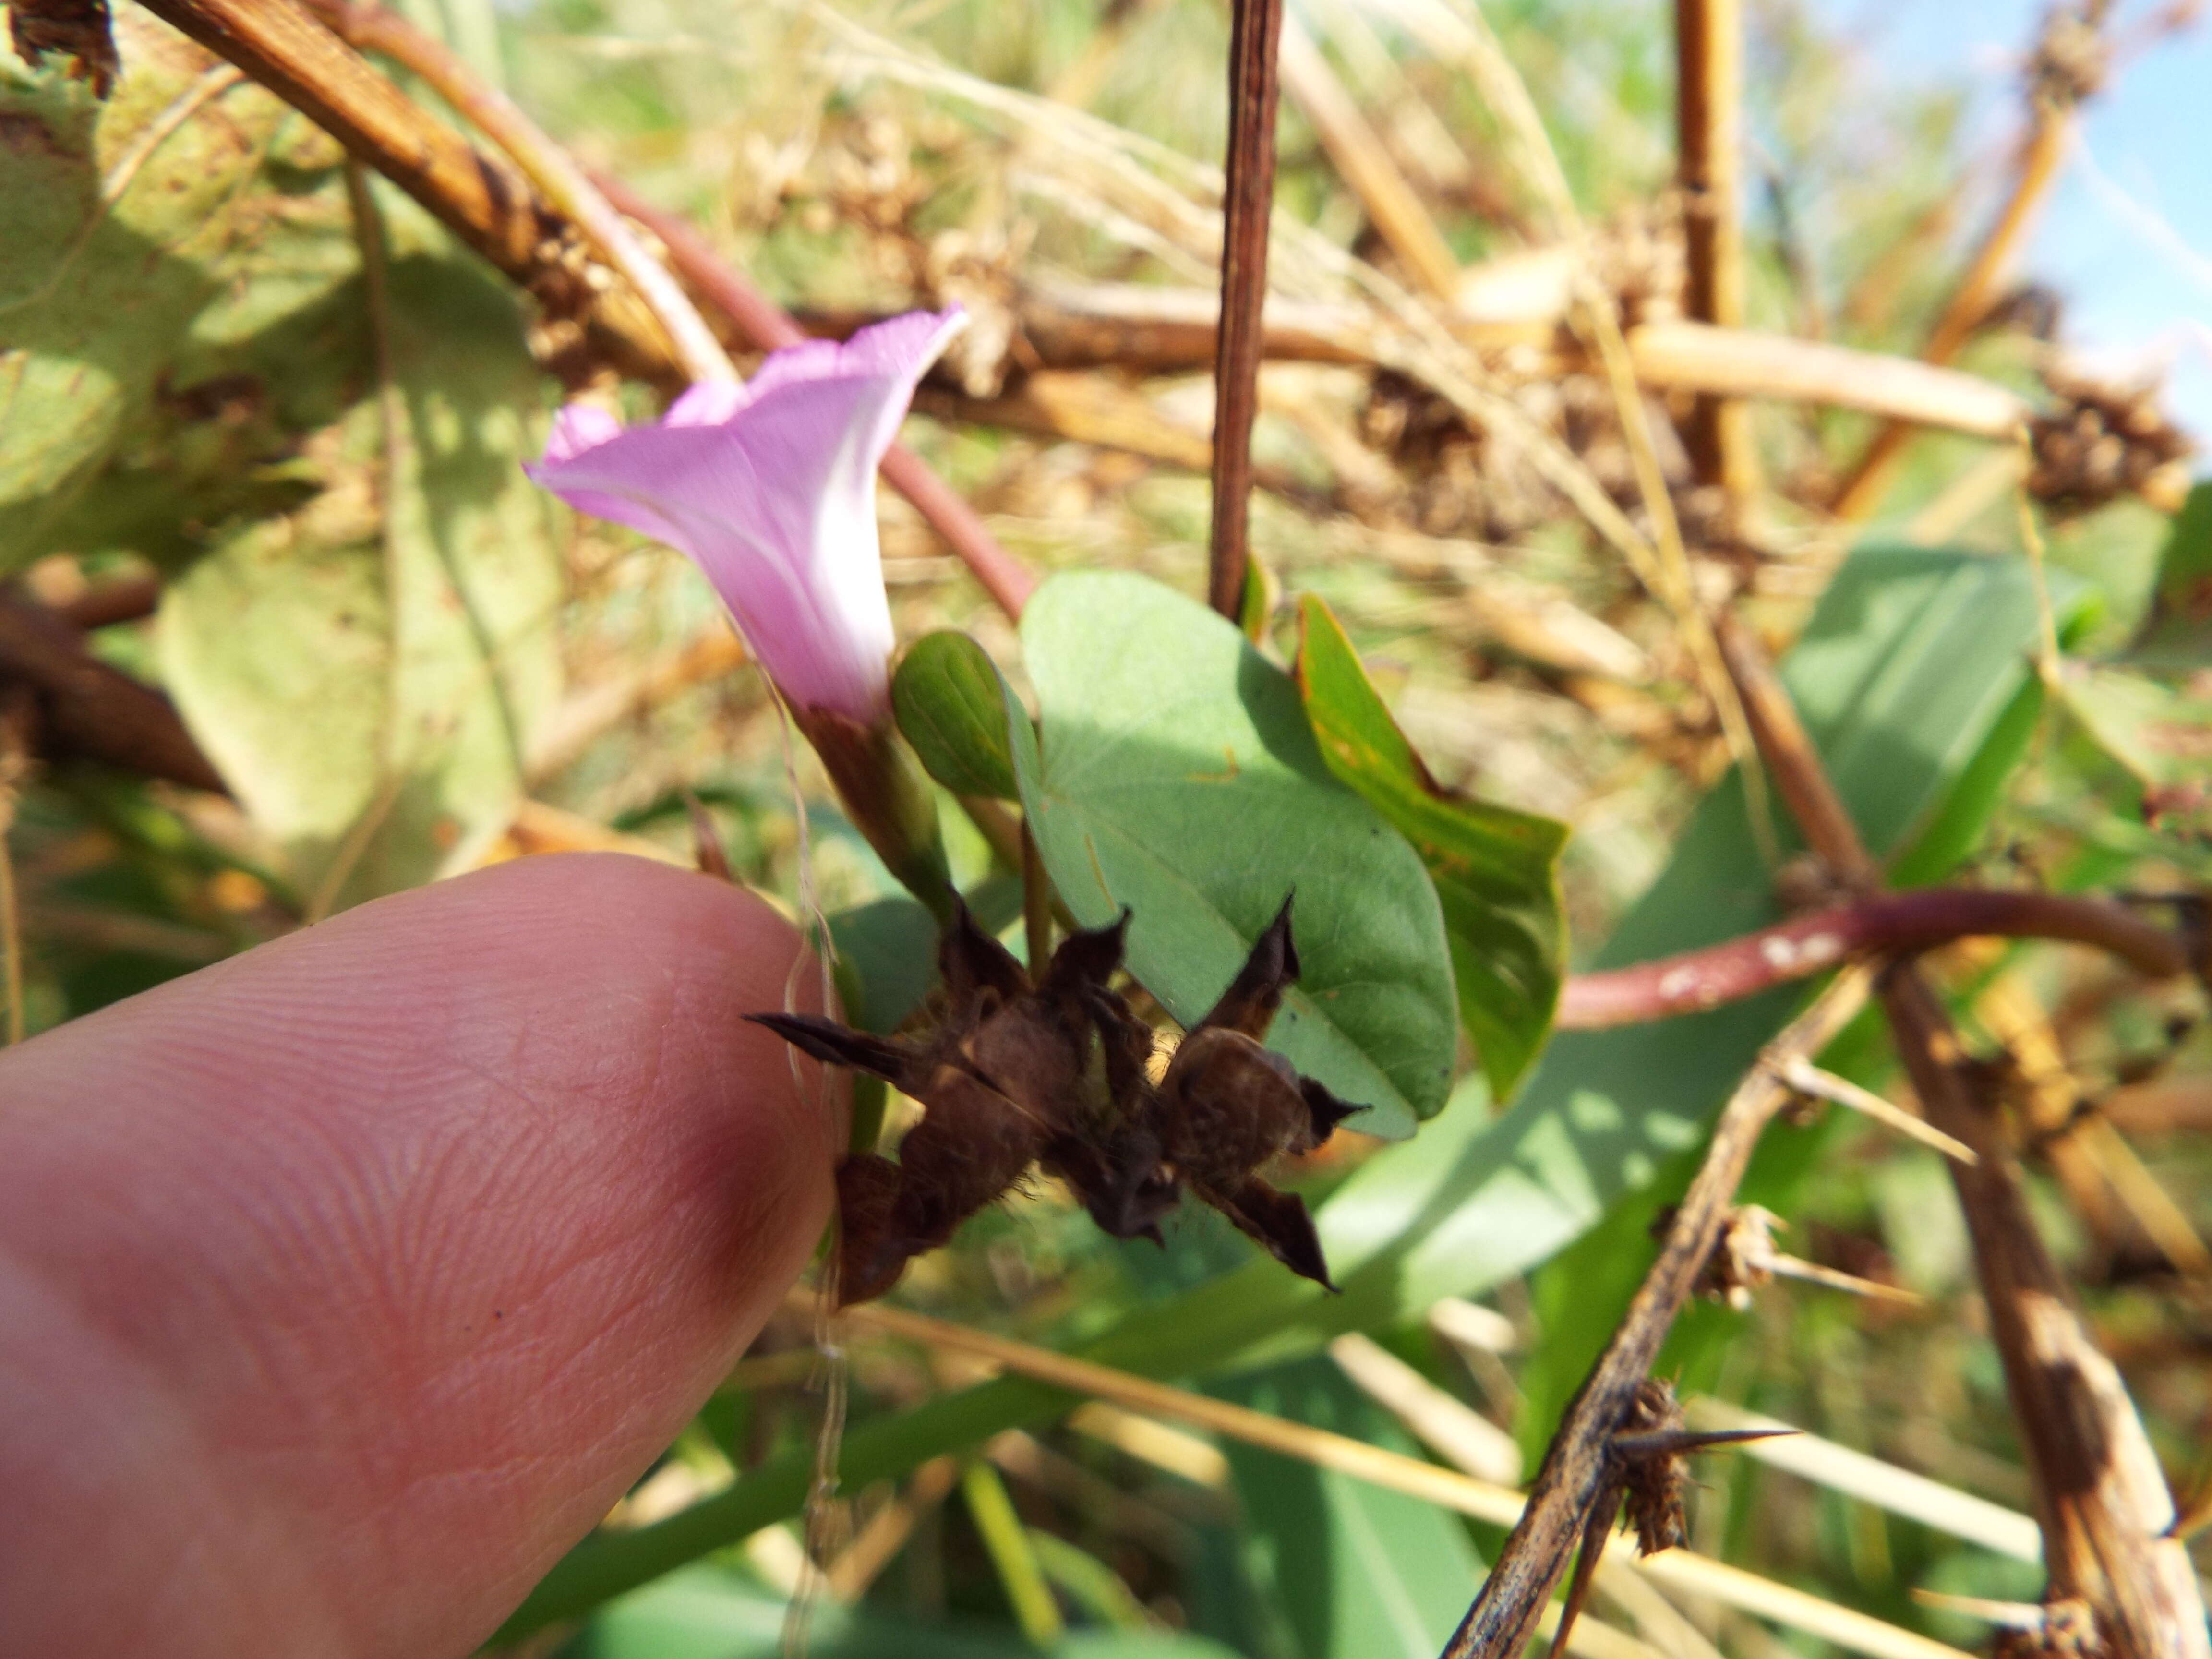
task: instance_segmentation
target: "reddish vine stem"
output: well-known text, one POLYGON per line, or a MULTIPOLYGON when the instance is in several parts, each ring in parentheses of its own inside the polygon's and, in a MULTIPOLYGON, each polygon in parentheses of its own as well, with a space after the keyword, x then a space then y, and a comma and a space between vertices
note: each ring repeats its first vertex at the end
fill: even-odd
POLYGON ((1213 609, 1233 622, 1240 617, 1249 562, 1249 504, 1252 483, 1251 434, 1256 413, 1258 371, 1263 351, 1269 224, 1273 198, 1282 0, 1234 0, 1229 74, 1230 126, 1224 206, 1221 313, 1218 333, 1212 469, 1212 513, 1208 592, 1213 609))
POLYGON ((1846 958, 1865 954, 1905 957, 1968 937, 2037 938, 2075 943, 2106 950, 2151 979, 2188 972, 2191 957, 2185 940, 2123 905, 2097 900, 2029 891, 1939 888, 1866 896, 1714 945, 1613 970, 1573 976, 1566 983, 1555 1024, 1564 1029, 1604 1029, 1702 1011, 1827 970, 1846 958))

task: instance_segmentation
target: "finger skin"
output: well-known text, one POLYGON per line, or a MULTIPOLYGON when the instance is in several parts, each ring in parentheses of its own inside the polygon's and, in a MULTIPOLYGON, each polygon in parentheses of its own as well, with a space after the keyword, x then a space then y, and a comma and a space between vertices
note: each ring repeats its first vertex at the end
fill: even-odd
MULTIPOLYGON (((433 1655, 467 1653, 648 1464, 702 1401, 800 1272, 828 1217, 843 1110, 817 1067, 740 1014, 782 1007, 799 939, 769 905, 723 883, 630 858, 599 854, 536 857, 373 903, 42 1036, 0 1060, 0 1655, 433 1655)), ((816 1008, 810 969, 791 1006, 816 1008)))

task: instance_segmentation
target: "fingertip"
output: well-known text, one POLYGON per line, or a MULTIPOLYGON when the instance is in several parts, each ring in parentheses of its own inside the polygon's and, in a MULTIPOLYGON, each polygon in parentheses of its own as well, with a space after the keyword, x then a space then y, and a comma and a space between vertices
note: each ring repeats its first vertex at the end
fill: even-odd
MULTIPOLYGON (((843 1127, 843 1091, 744 1013, 820 1007, 821 975, 788 921, 759 896, 690 872, 617 854, 538 856, 370 904, 41 1037, 0 1060, 0 1256, 62 1291, 114 1393, 152 1389, 190 1415, 210 1466, 154 1473, 178 1516, 205 1514, 211 1483, 224 1505, 278 1520, 298 1572, 231 1560, 239 1576, 315 1587, 342 1625, 411 1649, 480 1638, 668 1442, 787 1291, 826 1224, 843 1127)), ((63 1442, 97 1437, 98 1387, 74 1400, 18 1401, 63 1442)))

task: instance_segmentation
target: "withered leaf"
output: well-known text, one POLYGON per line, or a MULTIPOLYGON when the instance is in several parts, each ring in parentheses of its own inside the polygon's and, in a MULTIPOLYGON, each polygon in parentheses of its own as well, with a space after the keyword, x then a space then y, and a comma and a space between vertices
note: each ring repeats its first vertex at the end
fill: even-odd
POLYGON ((1258 1172, 1279 1156, 1313 1150, 1354 1109, 1261 1044, 1297 967, 1288 899, 1212 1012, 1187 1036, 1157 1085, 1151 1078, 1154 1035, 1110 982, 1121 964, 1127 914, 1110 927, 1072 934, 1054 953, 1040 984, 962 908, 939 941, 939 990, 903 1034, 874 1036, 818 1017, 776 1013, 750 1015, 813 1057, 879 1076, 923 1105, 926 1114, 902 1141, 896 1163, 872 1154, 849 1157, 841 1167, 840 1299, 850 1304, 890 1289, 910 1258, 946 1243, 962 1221, 1004 1194, 1035 1164, 1066 1182, 1099 1226, 1115 1237, 1153 1238, 1187 1187, 1297 1272, 1334 1289, 1304 1202, 1269 1185, 1258 1172))
POLYGON ((108 0, 14 0, 9 8, 10 43, 17 56, 36 67, 50 52, 71 58, 70 74, 88 82, 96 98, 107 99, 121 66, 114 43, 108 0))

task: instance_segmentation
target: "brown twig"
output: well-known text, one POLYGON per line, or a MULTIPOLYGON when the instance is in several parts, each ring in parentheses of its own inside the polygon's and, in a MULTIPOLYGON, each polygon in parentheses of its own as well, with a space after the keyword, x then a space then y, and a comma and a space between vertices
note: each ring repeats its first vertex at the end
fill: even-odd
POLYGON ((1846 958, 1863 954, 1904 957, 1969 936, 2045 939, 2096 946, 2117 955, 2149 978, 2166 978, 2190 970, 2185 942, 2129 908, 2109 902, 2033 891, 1939 888, 1870 896, 1713 945, 1613 970, 1572 976, 1565 988, 1556 1023, 1565 1029, 1598 1029, 1672 1017, 1731 1002, 1831 969, 1846 958))
MULTIPOLYGON (((1741 326, 1744 313, 1741 206, 1742 19, 1739 0, 1676 0, 1678 179, 1683 199, 1686 262, 1685 307, 1692 320, 1728 328, 1741 326)), ((1741 501, 1753 486, 1745 411, 1740 404, 1717 396, 1700 396, 1683 434, 1698 480, 1726 488, 1732 500, 1741 501)))
MULTIPOLYGON (((2115 1659, 2209 1659, 2212 1646, 2192 1567, 2182 1544, 2165 1534, 2175 1511, 2154 1455, 2118 1374, 2096 1347, 2033 1221, 2019 1166, 2004 1139, 1986 1073, 1963 1065, 1965 1049, 1941 1001, 1910 963, 1885 972, 1880 994, 1897 1046, 1929 1123, 1973 1149, 1975 1161, 1948 1165, 1974 1248, 1977 1273, 2027 1458, 2048 1572, 2045 1602, 2080 1601, 2091 1609, 2098 1644, 2115 1659)), ((1877 872, 1799 721, 1787 693, 1748 635, 1730 629, 1722 642, 1771 774, 1814 853, 1855 886, 1871 888, 1877 872)))
POLYGON ((1249 513, 1252 463, 1249 443, 1257 407, 1257 380, 1262 347, 1269 227, 1273 199, 1279 52, 1283 17, 1282 0, 1234 0, 1229 75, 1230 131, 1224 204, 1220 321, 1217 349, 1212 527, 1208 593, 1213 609, 1233 622, 1241 615, 1249 558, 1249 513))
POLYGON ((1620 1325, 1571 1406, 1530 1490, 1528 1504, 1468 1614, 1444 1650, 1444 1659, 1509 1659, 1524 1648, 1618 1471, 1612 1441, 1625 1420, 1673 1320, 1691 1294, 1723 1234, 1730 1203, 1762 1130, 1791 1094, 1779 1073, 1790 1061, 1814 1055, 1856 1016, 1869 989, 1867 970, 1854 968, 1839 977, 1765 1048, 1721 1111, 1702 1165, 1679 1207, 1661 1251, 1620 1325))
POLYGON ((640 377, 671 383, 684 378, 660 331, 624 288, 596 296, 574 265, 569 240, 574 228, 532 189, 527 179, 504 159, 479 150, 450 126, 422 110, 344 42, 290 0, 146 0, 146 9, 223 58, 308 116, 365 163, 400 187, 502 273, 531 292, 554 317, 586 319, 595 348, 640 377))

